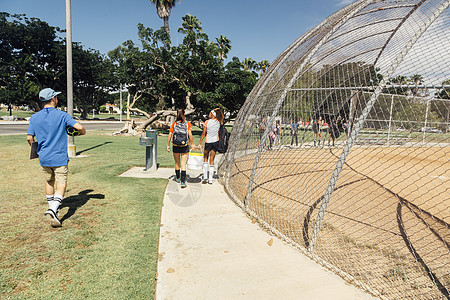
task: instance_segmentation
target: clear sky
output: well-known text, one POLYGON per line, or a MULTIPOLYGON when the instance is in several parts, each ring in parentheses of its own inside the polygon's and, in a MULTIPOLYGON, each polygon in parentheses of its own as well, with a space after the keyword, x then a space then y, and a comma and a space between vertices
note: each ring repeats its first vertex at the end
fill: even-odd
MULTIPOLYGON (((258 61, 266 59, 271 62, 284 50, 301 35, 318 24, 327 17, 354 0, 209 0, 182 0, 173 8, 169 21, 173 45, 182 42, 182 36, 176 32, 182 23, 181 17, 187 14, 195 15, 202 22, 203 32, 207 34, 212 42, 222 34, 230 39, 232 48, 227 59, 236 56, 243 60, 246 56, 258 61)), ((136 24, 141 23, 156 30, 163 25, 163 21, 157 15, 155 5, 148 0, 72 0, 72 34, 74 42, 79 42, 86 47, 98 50, 105 54, 127 40, 138 41, 136 24)), ((25 14, 29 17, 36 17, 54 26, 66 28, 65 13, 65 0, 0 0, 0 10, 13 14, 25 14)))

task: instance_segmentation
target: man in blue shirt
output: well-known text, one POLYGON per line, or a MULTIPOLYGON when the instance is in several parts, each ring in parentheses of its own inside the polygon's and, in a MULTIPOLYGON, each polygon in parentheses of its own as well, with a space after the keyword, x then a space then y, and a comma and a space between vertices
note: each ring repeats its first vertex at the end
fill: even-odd
POLYGON ((57 96, 61 92, 56 92, 52 89, 46 88, 39 92, 39 99, 44 103, 44 108, 31 116, 27 134, 27 141, 31 145, 36 137, 38 144, 37 152, 39 156, 39 161, 46 179, 45 190, 49 208, 44 215, 49 220, 52 227, 60 227, 61 223, 58 217, 58 210, 63 198, 67 186, 68 164, 69 159, 68 152, 66 127, 71 126, 79 131, 81 136, 87 132, 84 127, 65 112, 56 109, 58 102, 57 96))

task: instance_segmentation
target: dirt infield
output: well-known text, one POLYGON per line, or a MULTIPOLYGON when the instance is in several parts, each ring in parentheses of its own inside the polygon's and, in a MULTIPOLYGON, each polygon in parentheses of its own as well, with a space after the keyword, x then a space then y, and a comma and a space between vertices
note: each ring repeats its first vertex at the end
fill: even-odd
MULTIPOLYGON (((450 286, 449 264, 450 220, 450 147, 354 147, 348 157, 337 182, 328 207, 315 249, 314 254, 351 276, 352 280, 368 286, 380 296, 392 298, 417 297, 445 298, 450 286)), ((303 247, 308 247, 321 202, 342 150, 337 148, 309 148, 303 149, 284 149, 268 151, 263 154, 257 168, 248 207, 267 223, 303 247)), ((229 188, 238 201, 243 201, 247 192, 248 182, 255 155, 251 154, 237 159, 230 176, 229 188)))

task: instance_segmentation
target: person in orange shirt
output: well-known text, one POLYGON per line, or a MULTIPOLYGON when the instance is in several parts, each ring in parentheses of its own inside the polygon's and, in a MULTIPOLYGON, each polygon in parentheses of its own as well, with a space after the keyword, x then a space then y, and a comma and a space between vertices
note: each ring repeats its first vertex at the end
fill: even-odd
POLYGON ((191 144, 191 149, 195 149, 195 146, 193 142, 192 129, 191 123, 186 121, 184 109, 177 109, 177 118, 175 122, 171 125, 169 134, 167 142, 167 151, 170 152, 170 142, 173 146, 172 149, 175 162, 175 169, 176 181, 181 184, 182 189, 186 187, 186 169, 187 161, 191 144))

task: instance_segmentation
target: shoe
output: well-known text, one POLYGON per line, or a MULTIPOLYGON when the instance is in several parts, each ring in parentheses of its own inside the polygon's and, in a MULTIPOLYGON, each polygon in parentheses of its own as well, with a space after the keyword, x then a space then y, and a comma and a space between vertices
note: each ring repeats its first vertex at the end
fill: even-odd
POLYGON ((179 183, 181 182, 180 178, 176 178, 176 182, 179 183))
POLYGON ((187 186, 185 182, 181 182, 181 188, 186 188, 187 186))
POLYGON ((202 180, 202 184, 207 184, 208 182, 208 180, 207 179, 203 177, 202 180))
POLYGON ((44 215, 45 217, 49 222, 52 228, 53 227, 60 227, 62 226, 60 221, 57 216, 57 215, 52 209, 48 209, 44 215))
POLYGON ((209 184, 213 184, 213 181, 211 180, 207 183, 209 184))

